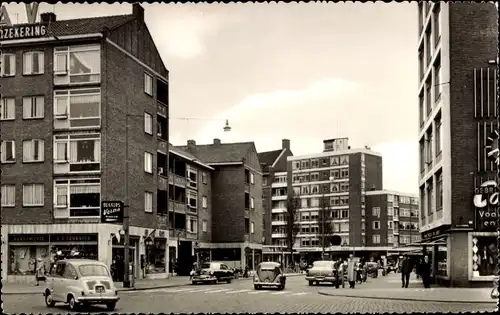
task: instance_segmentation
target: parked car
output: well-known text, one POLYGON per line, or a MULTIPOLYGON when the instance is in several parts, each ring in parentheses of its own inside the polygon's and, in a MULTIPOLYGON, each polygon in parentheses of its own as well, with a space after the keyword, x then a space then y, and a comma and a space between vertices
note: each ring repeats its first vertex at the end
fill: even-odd
POLYGON ((234 276, 234 271, 225 264, 221 262, 206 262, 201 264, 201 268, 194 273, 192 280, 192 284, 204 283, 208 283, 215 284, 219 281, 225 281, 230 284, 234 276))
POLYGON ((286 277, 283 272, 281 264, 276 262, 263 262, 258 265, 255 273, 253 279, 254 289, 258 290, 262 288, 276 287, 280 290, 284 290, 286 283, 286 277))
POLYGON ((44 292, 45 302, 48 307, 54 307, 57 302, 65 303, 69 304, 70 309, 74 310, 81 306, 88 306, 92 304, 97 304, 106 305, 108 310, 113 311, 119 299, 117 290, 114 285, 109 269, 105 264, 94 260, 84 259, 64 259, 58 261, 51 267, 44 292))
POLYGON ((315 261, 310 269, 307 270, 305 279, 308 281, 310 286, 321 283, 329 282, 337 288, 339 288, 340 284, 342 283, 340 277, 334 261, 321 260, 319 261, 315 261))

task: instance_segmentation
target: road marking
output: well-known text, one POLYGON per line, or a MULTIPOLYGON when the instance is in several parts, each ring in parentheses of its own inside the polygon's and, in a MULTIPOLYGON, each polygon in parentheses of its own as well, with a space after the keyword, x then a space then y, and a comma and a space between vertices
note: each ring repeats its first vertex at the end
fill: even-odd
POLYGON ((162 292, 170 293, 174 293, 183 292, 191 290, 192 289, 172 289, 168 290, 169 289, 165 290, 162 292))
POLYGON ((309 292, 301 292, 292 294, 290 295, 296 296, 309 294, 309 292))
POLYGON ((215 293, 227 291, 231 290, 229 289, 222 289, 218 290, 210 291, 205 292, 206 294, 215 293))
POLYGON ((280 295, 285 294, 290 292, 282 291, 280 292, 274 292, 270 294, 276 295, 280 295))
POLYGON ((230 294, 241 293, 251 291, 248 289, 242 289, 244 290, 239 290, 235 291, 225 292, 226 294, 230 294))
POLYGON ((258 294, 269 293, 266 291, 255 291, 251 292, 248 292, 248 294, 258 294))

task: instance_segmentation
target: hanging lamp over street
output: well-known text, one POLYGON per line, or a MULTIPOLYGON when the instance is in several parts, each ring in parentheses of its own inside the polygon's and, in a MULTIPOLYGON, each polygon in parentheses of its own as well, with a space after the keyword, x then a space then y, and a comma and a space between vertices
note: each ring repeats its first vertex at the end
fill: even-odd
POLYGON ((226 123, 224 129, 223 127, 224 132, 228 132, 231 131, 231 127, 229 125, 228 119, 226 119, 226 123))

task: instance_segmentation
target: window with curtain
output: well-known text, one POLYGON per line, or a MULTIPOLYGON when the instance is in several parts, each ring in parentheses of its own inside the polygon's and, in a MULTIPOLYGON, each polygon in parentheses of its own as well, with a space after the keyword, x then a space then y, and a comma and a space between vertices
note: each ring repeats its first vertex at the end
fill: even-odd
POLYGON ((44 161, 44 140, 37 139, 34 139, 30 140, 24 140, 23 143, 23 162, 40 162, 44 161))
POLYGON ((55 186, 55 201, 56 207, 60 207, 65 208, 68 206, 68 186, 66 185, 62 186, 55 186))
MULTIPOLYGON (((69 65, 70 83, 85 83, 96 82, 100 81, 100 52, 99 48, 94 50, 78 51, 71 51, 69 54, 69 65)), ((71 50, 77 50, 72 48, 71 50)))
POLYGON ((23 206, 43 206, 44 204, 44 185, 42 184, 25 184, 27 185, 23 185, 23 206))
POLYGON ((67 161, 69 160, 68 147, 68 142, 64 141, 65 142, 59 141, 58 140, 55 144, 55 160, 58 161, 67 161))
POLYGON ((146 73, 144 75, 144 89, 145 93, 151 96, 152 96, 153 92, 153 77, 150 75, 146 73))
POLYGON ((3 163, 10 163, 15 162, 15 142, 11 140, 4 140, 6 141, 1 141, 0 151, 1 161, 3 163))
POLYGON ((89 184, 87 185, 70 185, 70 216, 76 217, 99 216, 100 212, 100 184, 89 184))
POLYGON ((23 54, 23 74, 25 75, 40 74, 44 73, 44 52, 36 51, 38 52, 27 52, 23 54))
POLYGON ((2 65, 0 68, 0 72, 1 76, 15 76, 16 70, 15 54, 8 54, 2 53, 1 58, 2 56, 2 65))
POLYGON ((76 119, 95 118, 100 117, 100 94, 92 94, 87 95, 72 95, 70 99, 70 108, 69 115, 70 119, 76 119))
POLYGON ((23 100, 23 118, 25 119, 42 118, 44 117, 44 97, 42 96, 30 96, 28 97, 24 97, 23 100))
POLYGON ((148 173, 152 173, 153 172, 152 167, 152 159, 153 157, 151 153, 147 152, 145 152, 144 155, 144 171, 148 173))
POLYGON ((1 108, 1 115, 0 120, 14 120, 15 118, 15 98, 3 98, 1 104, 0 102, 1 108))
POLYGON ((152 115, 151 115, 148 113, 144 113, 144 129, 145 133, 153 135, 152 134, 152 123, 153 125, 152 115))
POLYGON ((15 193, 16 189, 15 185, 1 185, 1 205, 4 207, 11 207, 15 206, 15 193))
POLYGON ((153 212, 153 193, 151 192, 146 191, 144 195, 144 211, 149 213, 153 212))
POLYGON ((54 115, 60 119, 69 117, 71 128, 81 128, 96 127, 100 126, 101 104, 100 88, 93 88, 91 89, 80 89, 61 91, 56 91, 54 98, 54 115))

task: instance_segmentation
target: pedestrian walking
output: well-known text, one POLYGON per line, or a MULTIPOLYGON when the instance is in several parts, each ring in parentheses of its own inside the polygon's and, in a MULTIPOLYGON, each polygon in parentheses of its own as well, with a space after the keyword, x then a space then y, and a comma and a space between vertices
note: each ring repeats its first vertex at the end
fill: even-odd
POLYGON ((356 267, 356 263, 354 260, 353 254, 350 254, 347 263, 347 279, 349 283, 350 287, 350 288, 354 289, 355 288, 356 280, 356 274, 357 276, 356 267))
POLYGON ((37 268, 35 274, 36 282, 35 286, 39 286, 39 281, 43 281, 46 282, 46 272, 45 265, 41 258, 38 258, 37 261, 37 268))
POLYGON ((402 288, 408 288, 409 282, 410 277, 413 266, 412 262, 409 258, 407 254, 404 254, 403 259, 401 263, 401 274, 402 284, 402 288))
POLYGON ((429 258, 426 254, 423 259, 419 265, 418 269, 423 282, 424 288, 430 288, 431 276, 431 265, 429 261, 429 258))

